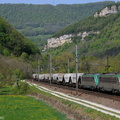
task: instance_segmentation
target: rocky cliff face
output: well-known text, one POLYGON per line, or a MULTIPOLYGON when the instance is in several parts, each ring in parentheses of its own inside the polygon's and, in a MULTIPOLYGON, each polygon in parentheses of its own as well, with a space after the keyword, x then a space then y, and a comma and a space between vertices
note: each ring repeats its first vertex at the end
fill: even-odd
MULTIPOLYGON (((68 34, 70 35, 65 35, 61 36, 58 38, 52 38, 47 40, 47 46, 46 44, 43 51, 47 50, 46 49, 58 47, 65 43, 65 42, 70 43, 72 42, 72 39, 71 41, 72 37, 76 36, 73 34, 68 34)), ((98 34, 101 32, 97 31, 92 31, 88 32, 84 31, 86 32, 81 32, 76 35, 81 37, 81 41, 84 41, 86 36, 90 35, 91 34, 98 34)))
POLYGON ((71 37, 74 35, 70 34, 69 35, 65 35, 61 36, 58 38, 52 38, 47 40, 47 46, 46 44, 43 51, 47 50, 46 49, 58 47, 65 43, 65 42, 69 43, 73 42, 71 41, 71 37))
POLYGON ((109 16, 109 15, 117 13, 120 9, 120 5, 111 5, 113 6, 106 7, 100 11, 95 13, 94 16, 94 17, 98 17, 109 16))

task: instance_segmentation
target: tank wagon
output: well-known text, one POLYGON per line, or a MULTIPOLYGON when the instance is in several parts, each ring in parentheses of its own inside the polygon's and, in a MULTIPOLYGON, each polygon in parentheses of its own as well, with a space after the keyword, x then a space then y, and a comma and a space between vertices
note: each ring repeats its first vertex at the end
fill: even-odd
POLYGON ((53 75, 52 83, 57 83, 58 81, 58 73, 54 74, 53 75))
POLYGON ((35 80, 38 80, 38 74, 32 74, 32 78, 35 80))
POLYGON ((44 77, 44 81, 49 82, 51 78, 51 82, 52 80, 52 75, 50 79, 50 74, 44 74, 45 78, 44 77))
POLYGON ((72 78, 74 73, 66 73, 64 76, 63 85, 67 85, 72 86, 72 78))
POLYGON ((53 83, 62 84, 63 82, 65 73, 55 73, 57 74, 53 74, 52 84, 53 83))
POLYGON ((58 74, 58 84, 63 84, 64 78, 65 73, 62 73, 58 74))
POLYGON ((101 76, 100 74, 98 87, 100 91, 112 91, 114 93, 120 93, 120 74, 102 74, 101 76))
MULTIPOLYGON (((82 75, 85 73, 77 73, 77 79, 79 89, 81 87, 81 83, 82 75)), ((72 85, 73 86, 77 85, 76 84, 76 73, 73 73, 71 77, 72 85)))
POLYGON ((43 74, 39 74, 39 81, 44 81, 45 79, 45 75, 43 74))

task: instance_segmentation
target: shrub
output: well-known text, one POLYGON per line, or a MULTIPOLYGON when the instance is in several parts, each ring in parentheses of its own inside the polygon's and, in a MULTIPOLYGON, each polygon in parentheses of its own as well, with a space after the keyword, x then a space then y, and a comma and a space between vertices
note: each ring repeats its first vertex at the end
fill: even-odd
POLYGON ((3 52, 4 55, 6 56, 10 56, 10 53, 8 49, 4 49, 3 52))
POLYGON ((31 91, 28 84, 23 82, 19 82, 18 85, 19 86, 15 86, 12 91, 13 91, 13 94, 25 95, 26 94, 31 92, 31 91))
POLYGON ((4 80, 3 82, 4 77, 0 72, 0 86, 1 88, 4 84, 4 80))

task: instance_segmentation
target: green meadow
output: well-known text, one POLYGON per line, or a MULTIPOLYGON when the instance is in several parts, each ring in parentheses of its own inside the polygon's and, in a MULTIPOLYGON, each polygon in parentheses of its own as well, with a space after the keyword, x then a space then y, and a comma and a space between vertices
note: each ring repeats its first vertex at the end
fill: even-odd
POLYGON ((37 100, 34 98, 26 96, 18 95, 0 95, 0 118, 6 120, 68 120, 65 115, 58 112, 53 108, 45 102, 38 100, 37 100))

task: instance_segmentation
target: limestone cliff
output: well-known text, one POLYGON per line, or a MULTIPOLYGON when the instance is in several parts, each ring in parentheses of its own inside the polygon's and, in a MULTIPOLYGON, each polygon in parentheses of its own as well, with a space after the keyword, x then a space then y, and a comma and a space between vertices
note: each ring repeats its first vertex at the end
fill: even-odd
MULTIPOLYGON (((89 36, 91 34, 98 34, 101 32, 97 31, 83 31, 85 32, 80 32, 76 34, 69 34, 61 36, 57 38, 51 38, 47 40, 47 45, 45 45, 44 50, 51 48, 59 47, 60 46, 66 42, 69 43, 73 42, 72 41, 72 37, 76 36, 80 36, 81 37, 81 41, 84 41, 85 39, 85 37, 89 36)), ((94 17, 105 17, 110 15, 113 14, 118 13, 116 12, 120 11, 120 4, 118 4, 114 5, 108 6, 104 8, 100 11, 96 12, 94 15, 94 17)))
MULTIPOLYGON (((67 43, 71 43, 72 42, 71 38, 72 39, 73 36, 74 38, 75 34, 67 34, 69 35, 65 35, 58 37, 60 38, 51 38, 47 40, 47 46, 46 44, 43 51, 47 50, 46 49, 58 47, 65 43, 66 42, 67 43)), ((81 32, 76 35, 81 37, 81 41, 84 41, 86 36, 87 36, 91 34, 98 34, 101 32, 97 31, 89 31, 91 32, 84 31, 86 32, 81 32)))
POLYGON ((60 46, 66 42, 69 43, 73 42, 71 41, 71 37, 74 35, 70 34, 69 35, 65 35, 61 36, 58 38, 51 38, 47 40, 47 45, 45 45, 44 50, 51 48, 59 47, 60 46))
POLYGON ((111 5, 111 6, 103 8, 101 11, 95 13, 94 16, 95 17, 105 17, 110 15, 113 14, 117 13, 120 9, 120 5, 111 5))

